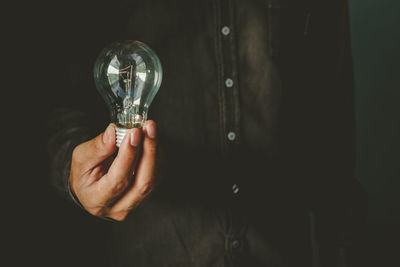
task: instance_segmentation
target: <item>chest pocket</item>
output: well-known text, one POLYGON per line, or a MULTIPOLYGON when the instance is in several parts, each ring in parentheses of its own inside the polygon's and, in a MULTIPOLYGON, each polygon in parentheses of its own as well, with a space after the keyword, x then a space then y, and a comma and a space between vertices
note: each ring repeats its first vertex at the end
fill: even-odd
POLYGON ((267 13, 268 45, 271 56, 276 57, 280 55, 283 50, 286 51, 301 49, 307 44, 307 40, 310 38, 311 32, 312 15, 311 4, 311 0, 267 0, 267 13))

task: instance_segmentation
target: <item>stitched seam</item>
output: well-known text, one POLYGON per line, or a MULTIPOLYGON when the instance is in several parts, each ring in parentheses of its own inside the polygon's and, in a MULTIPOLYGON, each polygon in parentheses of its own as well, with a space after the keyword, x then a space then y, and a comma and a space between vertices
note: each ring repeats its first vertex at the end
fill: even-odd
POLYGON ((215 49, 217 69, 217 83, 218 97, 219 109, 220 129, 219 127, 220 133, 221 150, 224 155, 225 149, 225 124, 226 126, 225 117, 225 99, 224 92, 222 86, 222 79, 224 67, 223 65, 221 51, 221 42, 219 28, 218 17, 220 9, 218 0, 213 1, 214 7, 214 19, 216 32, 215 41, 215 49))

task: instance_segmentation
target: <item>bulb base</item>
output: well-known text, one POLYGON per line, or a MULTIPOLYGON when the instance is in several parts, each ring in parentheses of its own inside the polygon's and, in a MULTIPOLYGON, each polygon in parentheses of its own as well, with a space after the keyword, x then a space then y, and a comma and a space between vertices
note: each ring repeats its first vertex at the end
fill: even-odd
POLYGON ((129 130, 130 129, 122 128, 117 127, 116 130, 116 146, 119 147, 120 147, 121 144, 124 137, 129 130))

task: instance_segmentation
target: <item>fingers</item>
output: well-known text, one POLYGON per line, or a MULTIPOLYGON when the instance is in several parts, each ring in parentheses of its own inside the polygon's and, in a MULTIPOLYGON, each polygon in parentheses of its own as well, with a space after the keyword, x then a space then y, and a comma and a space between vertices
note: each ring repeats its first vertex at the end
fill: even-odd
POLYGON ((145 134, 143 141, 143 146, 142 155, 137 167, 134 183, 116 203, 115 203, 110 212, 114 217, 114 219, 123 220, 130 210, 137 206, 152 190, 153 188, 156 163, 157 143, 156 138, 156 126, 154 121, 147 121, 143 127, 143 130, 145 134))
POLYGON ((74 149, 72 159, 74 163, 78 165, 85 169, 82 171, 89 171, 109 157, 114 153, 116 149, 115 144, 116 140, 115 133, 115 124, 110 124, 105 131, 105 132, 90 140, 78 146, 74 149))
POLYGON ((145 136, 143 144, 143 154, 138 166, 136 178, 134 188, 135 186, 140 193, 146 193, 147 189, 154 179, 154 176, 156 164, 157 145, 156 136, 156 125, 154 121, 146 121, 144 128, 145 136))
POLYGON ((117 157, 114 160, 109 169, 107 174, 103 178, 99 180, 100 186, 104 192, 108 192, 114 198, 120 195, 126 188, 130 184, 132 176, 133 176, 137 161, 140 156, 142 137, 142 129, 138 128, 135 128, 128 131, 123 140, 120 146, 117 157))

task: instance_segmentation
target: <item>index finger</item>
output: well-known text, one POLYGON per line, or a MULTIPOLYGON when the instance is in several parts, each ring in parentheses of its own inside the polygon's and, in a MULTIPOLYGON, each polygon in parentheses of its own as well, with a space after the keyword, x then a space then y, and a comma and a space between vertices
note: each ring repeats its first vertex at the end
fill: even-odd
POLYGON ((135 128, 128 131, 121 144, 117 155, 110 167, 108 173, 104 176, 98 181, 100 188, 103 192, 108 192, 111 199, 123 192, 130 183, 140 154, 140 145, 142 137, 142 130, 139 128, 135 128))
POLYGON ((116 150, 115 145, 115 126, 112 124, 110 124, 105 131, 105 132, 100 134, 96 137, 88 141, 81 144, 74 149, 72 157, 73 164, 78 164, 85 169, 82 171, 87 171, 93 168, 102 162, 107 158, 111 156, 116 150))
POLYGON ((156 158, 157 154, 156 127, 154 121, 146 121, 145 126, 145 134, 143 142, 143 148, 142 155, 138 164, 134 182, 124 194, 114 205, 112 208, 112 212, 119 214, 124 214, 121 216, 125 216, 127 211, 131 210, 135 207, 153 190, 155 178, 155 174, 157 162, 156 158))

